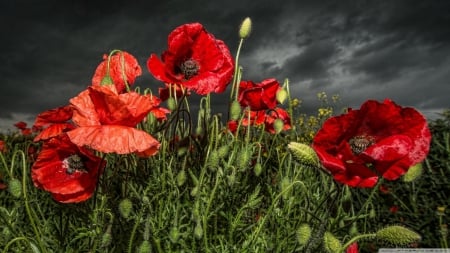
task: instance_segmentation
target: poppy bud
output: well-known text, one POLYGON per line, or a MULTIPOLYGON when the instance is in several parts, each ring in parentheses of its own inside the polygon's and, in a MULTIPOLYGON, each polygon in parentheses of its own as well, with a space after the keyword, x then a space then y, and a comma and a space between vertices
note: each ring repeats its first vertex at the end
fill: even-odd
POLYGON ((8 182, 8 190, 14 197, 19 198, 21 196, 22 192, 22 185, 20 181, 18 179, 14 178, 8 182))
POLYGON ((151 252, 150 245, 149 241, 148 240, 144 240, 141 244, 138 249, 138 253, 147 253, 151 252))
POLYGON ((241 110, 241 106, 238 101, 234 100, 231 105, 230 108, 230 119, 233 120, 237 120, 240 116, 241 110))
POLYGON ((203 235, 203 229, 200 222, 198 220, 197 224, 194 229, 194 235, 197 239, 201 239, 203 235))
POLYGON ((167 104, 167 108, 172 111, 174 111, 176 108, 176 102, 175 98, 171 97, 169 97, 166 102, 167 104))
POLYGON ((215 150, 213 150, 209 155, 208 159, 208 163, 210 167, 215 168, 219 165, 219 161, 220 159, 217 151, 215 150))
POLYGON ((342 246, 340 241, 331 233, 329 232, 325 232, 323 238, 324 246, 327 252, 332 253, 340 253, 340 250, 342 246))
POLYGON ((218 152, 218 156, 219 158, 223 158, 226 157, 229 151, 229 147, 228 145, 224 145, 224 146, 219 147, 218 152))
POLYGON ((178 240, 180 236, 180 235, 179 231, 177 227, 172 227, 169 233, 169 239, 173 242, 171 243, 176 243, 178 240))
POLYGON ((391 226, 378 230, 376 233, 376 238, 384 241, 391 244, 396 245, 406 245, 419 241, 421 238, 421 236, 415 232, 406 228, 402 226, 396 225, 392 226, 391 226))
POLYGON ((251 157, 250 151, 248 148, 244 148, 244 150, 243 150, 239 153, 237 162, 237 166, 240 171, 244 171, 247 169, 250 159, 250 155, 251 157))
POLYGON ((101 242, 101 247, 103 248, 108 247, 111 243, 112 239, 111 230, 112 225, 110 225, 112 224, 108 225, 106 232, 103 234, 101 242))
POLYGON ((288 177, 284 177, 281 181, 281 190, 283 199, 287 200, 289 198, 291 191, 291 189, 287 190, 291 183, 291 181, 288 177))
POLYGON ((259 176, 262 172, 262 168, 263 170, 261 163, 257 162, 259 163, 256 163, 253 170, 254 170, 254 174, 257 176, 259 176))
POLYGON ((106 74, 108 75, 105 75, 102 79, 100 84, 103 86, 104 85, 113 85, 113 81, 110 75, 106 74))
POLYGON ((421 163, 417 163, 409 168, 408 171, 404 174, 403 179, 404 182, 411 182, 418 178, 422 173, 423 171, 422 165, 421 163))
POLYGON ((276 94, 276 98, 279 103, 282 104, 283 104, 286 99, 287 99, 288 95, 287 91, 284 89, 280 89, 276 94))
POLYGON ((276 134, 278 134, 282 131, 284 127, 284 123, 283 120, 279 119, 276 119, 273 124, 274 129, 276 134))
POLYGON ((183 185, 186 181, 187 177, 186 178, 186 173, 184 169, 183 169, 178 172, 180 173, 178 173, 176 178, 177 184, 179 187, 183 185))
POLYGON ((291 151, 295 159, 300 163, 306 165, 315 167, 319 166, 319 160, 315 151, 308 145, 301 143, 293 142, 288 143, 288 147, 291 151))
POLYGON ((123 218, 128 218, 130 216, 133 206, 133 205, 130 199, 126 198, 119 203, 119 212, 123 218))
POLYGON ((301 224, 297 231, 297 240, 300 245, 301 246, 305 246, 308 242, 311 237, 311 228, 308 223, 304 223, 302 224, 301 224))
POLYGON ((245 39, 248 38, 251 32, 252 27, 252 23, 250 18, 248 17, 246 18, 245 18, 241 24, 239 31, 239 36, 241 39, 245 39))
POLYGON ((357 227, 357 223, 356 222, 352 223, 352 224, 349 230, 349 235, 354 236, 358 234, 359 234, 358 228, 357 227))
POLYGON ((193 187, 190 193, 191 196, 193 197, 197 196, 199 190, 197 185, 196 187, 195 185, 194 189, 193 187))

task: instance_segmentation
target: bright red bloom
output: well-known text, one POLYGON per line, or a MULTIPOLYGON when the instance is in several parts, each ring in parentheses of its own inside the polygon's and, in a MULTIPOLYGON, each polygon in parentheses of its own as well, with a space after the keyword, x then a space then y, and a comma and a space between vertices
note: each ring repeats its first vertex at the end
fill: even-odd
POLYGON ((267 79, 259 83, 255 83, 251 81, 241 81, 239 89, 239 103, 244 107, 249 106, 251 110, 256 111, 261 110, 274 109, 277 104, 276 95, 277 91, 281 88, 278 82, 274 79, 267 79))
POLYGON ((394 205, 390 207, 389 210, 390 212, 394 214, 398 212, 399 208, 397 205, 394 205))
POLYGON ((35 142, 42 140, 46 140, 67 131, 74 129, 75 127, 73 124, 68 122, 72 117, 73 113, 73 108, 70 106, 63 106, 40 113, 36 118, 35 122, 33 127, 36 128, 43 129, 34 139, 35 142))
MULTIPOLYGON (((132 55, 126 52, 120 51, 110 57, 109 64, 109 75, 113 83, 102 83, 105 84, 114 84, 116 88, 118 93, 122 93, 126 91, 127 84, 129 87, 134 83, 136 78, 142 74, 142 70, 136 58, 132 55)), ((92 79, 92 85, 96 86, 101 85, 104 78, 108 73, 108 55, 104 55, 103 58, 104 59, 98 66, 96 70, 92 79)))
POLYGON ((14 126, 20 130, 22 130, 26 129, 27 125, 27 123, 22 121, 20 121, 14 124, 14 126))
POLYGON ((265 128, 268 132, 273 134, 276 132, 274 128, 274 124, 277 119, 278 119, 282 120, 283 124, 283 126, 282 130, 285 131, 291 129, 291 122, 289 114, 284 109, 277 107, 267 113, 265 119, 265 128))
POLYGON ((131 153, 144 153, 148 156, 157 153, 160 143, 146 132, 135 128, 137 124, 143 120, 151 110, 155 108, 155 99, 152 99, 150 95, 146 96, 133 92, 118 94, 114 86, 108 85, 106 86, 92 86, 82 92, 76 97, 72 98, 70 102, 74 109, 72 120, 78 127, 68 132, 67 133, 73 143, 79 146, 88 146, 98 151, 106 153, 128 154, 131 153))
POLYGON ((411 166, 423 161, 428 153, 431 139, 431 135, 425 117, 414 109, 401 107, 390 100, 386 100, 382 103, 370 100, 364 103, 359 110, 349 110, 347 114, 330 118, 325 122, 314 138, 312 145, 321 160, 323 167, 331 173, 336 181, 355 187, 373 187, 380 177, 390 180, 395 180, 405 173, 411 166))
POLYGON ((147 62, 148 69, 155 78, 165 83, 176 84, 180 84, 192 90, 198 94, 203 95, 213 92, 220 93, 224 91, 231 80, 234 69, 234 64, 229 50, 223 41, 217 39, 211 34, 199 23, 190 23, 178 27, 171 32, 168 37, 168 49, 162 55, 160 60, 154 53, 150 56, 147 62))
POLYGON ((35 186, 46 191, 50 192, 52 196, 56 201, 64 203, 73 203, 85 201, 91 197, 96 187, 99 175, 103 170, 106 164, 102 159, 96 156, 86 148, 79 147, 72 143, 67 136, 63 134, 50 139, 44 143, 41 151, 32 167, 31 173, 33 182, 35 186))
POLYGON ((346 253, 358 253, 359 251, 357 242, 352 243, 346 250, 346 253))
POLYGON ((0 152, 5 153, 7 150, 6 143, 2 140, 0 140, 0 152))
POLYGON ((167 114, 171 111, 167 109, 159 106, 161 102, 161 99, 155 96, 151 95, 147 95, 147 97, 149 97, 151 101, 152 107, 150 111, 151 115, 152 113, 158 121, 162 121, 166 119, 167 119, 167 114))
MULTIPOLYGON (((241 126, 244 127, 253 126, 257 126, 261 125, 265 123, 266 116, 265 111, 253 111, 246 109, 243 113, 244 116, 241 121, 241 126)), ((239 125, 239 121, 232 120, 234 121, 229 121, 227 124, 228 128, 232 133, 236 132, 239 125)))

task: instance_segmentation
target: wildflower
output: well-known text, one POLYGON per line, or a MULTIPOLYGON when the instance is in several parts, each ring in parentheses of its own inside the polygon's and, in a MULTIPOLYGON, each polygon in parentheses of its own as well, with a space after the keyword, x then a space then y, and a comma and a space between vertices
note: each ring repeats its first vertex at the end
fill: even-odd
POLYGON ((349 247, 348 246, 345 252, 346 253, 358 253, 359 251, 357 242, 352 243, 349 247))
POLYGON ((265 128, 268 132, 273 134, 277 132, 275 126, 276 121, 281 122, 280 132, 281 131, 285 131, 291 129, 291 121, 289 115, 284 109, 278 107, 271 110, 267 112, 269 113, 266 113, 265 121, 265 128))
POLYGON ((271 109, 275 108, 277 104, 276 94, 281 88, 279 84, 275 79, 271 78, 272 79, 266 79, 259 83, 255 83, 251 81, 241 81, 239 88, 239 101, 242 107, 246 107, 246 106, 250 107, 250 110, 255 111, 271 109))
POLYGON ((168 37, 168 49, 162 55, 160 60, 154 53, 150 56, 147 62, 148 69, 155 78, 166 83, 179 84, 195 92, 200 95, 208 94, 212 92, 219 93, 223 92, 231 80, 233 74, 234 66, 230 51, 223 41, 217 39, 211 34, 199 23, 191 23, 179 26, 170 33, 168 37))
POLYGON ((5 141, 1 140, 0 141, 0 152, 2 153, 6 153, 7 149, 5 141))
POLYGON ((401 107, 390 100, 386 100, 382 103, 370 100, 363 104, 359 110, 349 109, 348 113, 328 119, 314 137, 313 146, 323 165, 333 176, 336 181, 354 187, 373 187, 380 177, 390 180, 395 180, 404 174, 411 166, 420 162, 425 158, 429 150, 431 135, 425 118, 413 108, 405 108, 401 107))
POLYGON ((136 78, 142 74, 142 70, 136 58, 132 55, 126 52, 118 51, 118 52, 109 57, 108 55, 103 55, 103 61, 98 65, 92 78, 92 85, 96 86, 104 84, 104 79, 109 77, 112 82, 106 84, 113 84, 116 88, 118 93, 122 93, 127 90, 125 89, 134 83, 136 78))
POLYGON ((102 159, 96 156, 89 150, 85 148, 77 146, 71 142, 67 135, 61 134, 44 142, 42 149, 31 169, 31 174, 34 185, 39 188, 49 192, 56 201, 63 203, 73 203, 85 201, 91 197, 96 187, 99 173, 101 173, 106 164, 102 159))
POLYGON ((135 128, 136 125, 143 120, 152 109, 156 108, 157 100, 149 96, 144 96, 134 92, 118 94, 113 85, 107 86, 92 86, 69 101, 74 108, 73 117, 72 119, 77 127, 67 133, 73 143, 79 146, 88 146, 98 151, 106 153, 115 153, 119 154, 140 153, 147 157, 157 153, 160 143, 146 132, 135 128))
POLYGON ((67 105, 67 106, 60 107, 42 112, 36 118, 34 125, 34 127, 42 129, 41 131, 34 139, 35 142, 48 139, 56 136, 64 132, 74 129, 75 128, 74 124, 67 122, 72 118, 73 110, 71 106, 67 105))

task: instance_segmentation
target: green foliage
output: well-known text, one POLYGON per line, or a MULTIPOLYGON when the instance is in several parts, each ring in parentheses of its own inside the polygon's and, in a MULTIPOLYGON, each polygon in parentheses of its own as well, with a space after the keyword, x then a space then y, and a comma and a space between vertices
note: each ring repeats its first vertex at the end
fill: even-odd
MULTIPOLYGON (((398 224, 420 233, 422 238, 418 245, 422 247, 448 247, 448 236, 445 232, 448 225, 449 157, 450 116, 445 113, 443 118, 430 123, 433 134, 433 143, 421 177, 411 182, 396 181, 383 183, 389 190, 388 194, 368 189, 352 189, 335 183, 330 176, 314 166, 298 162, 288 147, 289 142, 298 142, 303 137, 301 130, 272 135, 260 129, 243 130, 234 135, 229 133, 215 116, 201 118, 199 122, 203 129, 202 135, 192 135, 185 129, 194 129, 186 122, 156 133, 161 141, 161 151, 155 156, 145 159, 134 156, 107 156, 108 165, 95 194, 89 201, 77 204, 62 204, 54 202, 47 193, 32 186, 29 173, 34 156, 25 152, 30 146, 37 147, 29 137, 1 136, 7 143, 8 151, 2 154, 0 173, 7 184, 13 178, 23 184, 20 195, 15 196, 8 190, 0 190, 0 242, 3 252, 233 252, 315 252, 344 250, 352 240, 357 240, 362 252, 372 252, 368 249, 388 246, 384 240, 374 241, 374 231, 380 231, 389 224, 398 224), (400 209, 394 213, 388 210, 395 204, 400 209)), ((157 129, 161 126, 143 124, 142 128, 157 129)))

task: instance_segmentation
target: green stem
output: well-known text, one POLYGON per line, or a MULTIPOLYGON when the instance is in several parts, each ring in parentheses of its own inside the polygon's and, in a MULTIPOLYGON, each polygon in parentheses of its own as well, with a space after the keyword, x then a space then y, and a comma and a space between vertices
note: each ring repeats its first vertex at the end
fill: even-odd
POLYGON ((40 250, 43 252, 47 252, 45 248, 43 247, 41 237, 40 239, 40 234, 35 222, 29 203, 27 192, 27 183, 26 179, 27 175, 27 170, 26 172, 27 167, 25 154, 21 151, 20 150, 20 154, 22 157, 22 189, 26 211, 30 221, 30 223, 32 227, 38 242, 40 250))
POLYGON ((243 43, 244 39, 240 39, 240 40, 236 54, 235 61, 235 68, 233 78, 232 89, 230 97, 230 102, 233 101, 233 97, 235 96, 235 100, 237 101, 238 97, 238 85, 239 87, 238 81, 239 63, 239 57, 240 53, 243 43))
POLYGON ((341 248, 339 252, 343 252, 352 244, 357 241, 361 239, 366 239, 364 238, 371 239, 372 239, 376 237, 376 235, 375 233, 372 233, 368 234, 364 234, 358 235, 354 237, 344 244, 341 248))

